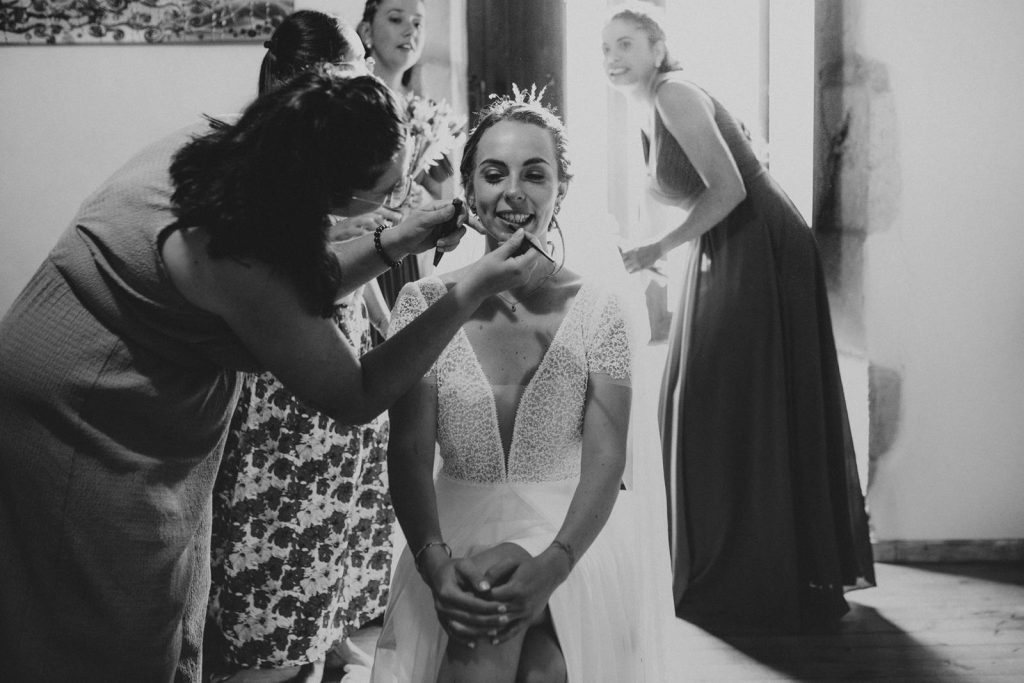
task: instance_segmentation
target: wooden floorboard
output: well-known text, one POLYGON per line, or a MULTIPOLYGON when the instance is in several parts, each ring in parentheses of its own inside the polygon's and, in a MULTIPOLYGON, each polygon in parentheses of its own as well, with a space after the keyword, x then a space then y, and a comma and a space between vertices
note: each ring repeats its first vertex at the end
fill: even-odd
POLYGON ((717 638, 683 621, 676 622, 676 659, 670 665, 675 681, 845 681, 972 682, 1024 681, 1024 563, 972 563, 935 565, 877 565, 878 587, 848 593, 851 610, 835 634, 785 637, 717 638))
MULTIPOLYGON (((851 610, 835 634, 783 637, 718 638, 682 620, 675 622, 671 636, 673 660, 668 663, 672 682, 709 681, 715 682, 782 681, 885 681, 893 683, 1024 683, 1024 563, 976 563, 908 565, 876 564, 878 587, 848 593, 851 610)), ((360 646, 371 651, 379 628, 358 636, 360 646)), ((328 673, 327 681, 339 680, 328 673)))

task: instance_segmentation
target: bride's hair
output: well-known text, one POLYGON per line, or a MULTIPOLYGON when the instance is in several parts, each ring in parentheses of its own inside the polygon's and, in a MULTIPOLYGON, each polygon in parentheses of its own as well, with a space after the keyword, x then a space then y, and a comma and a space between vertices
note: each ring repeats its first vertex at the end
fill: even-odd
POLYGON ((177 152, 169 169, 174 187, 172 202, 176 228, 202 227, 210 237, 207 251, 211 258, 254 258, 269 264, 294 284, 308 310, 330 317, 342 273, 329 247, 326 218, 336 204, 347 202, 353 191, 374 186, 405 141, 406 129, 392 92, 379 80, 370 76, 347 78, 327 70, 313 69, 286 82, 251 102, 236 123, 215 123, 210 131, 190 141, 177 152))
POLYGON ((535 85, 529 90, 521 90, 513 83, 513 96, 503 96, 491 95, 492 102, 479 112, 477 124, 470 133, 464 148, 460 165, 461 180, 463 187, 470 187, 475 157, 479 142, 485 132, 499 122, 510 120, 535 125, 549 132, 554 142, 559 181, 566 184, 574 177, 570 171, 571 164, 568 154, 568 144, 564 125, 553 109, 541 101, 545 88, 538 93, 535 85))

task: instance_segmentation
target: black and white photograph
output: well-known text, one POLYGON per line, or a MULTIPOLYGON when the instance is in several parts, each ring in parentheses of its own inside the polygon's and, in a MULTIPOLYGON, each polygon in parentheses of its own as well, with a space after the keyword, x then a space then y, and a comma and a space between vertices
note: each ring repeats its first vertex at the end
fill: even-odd
POLYGON ((664 683, 762 681, 1016 682, 1024 679, 1024 198, 1024 89, 1024 2, 995 0, 0 0, 0 680, 21 683, 664 683))

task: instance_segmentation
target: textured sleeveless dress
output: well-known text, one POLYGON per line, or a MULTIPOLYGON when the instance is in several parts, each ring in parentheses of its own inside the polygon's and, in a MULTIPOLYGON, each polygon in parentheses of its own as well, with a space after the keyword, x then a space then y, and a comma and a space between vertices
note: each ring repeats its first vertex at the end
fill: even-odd
MULTIPOLYGON (((548 546, 562 524, 579 479, 584 401, 589 376, 601 374, 620 384, 631 382, 630 349, 619 300, 596 285, 586 284, 578 292, 519 402, 506 467, 493 390, 464 330, 457 333, 428 375, 437 385, 437 439, 443 464, 434 481, 441 532, 456 557, 471 555, 503 542, 515 542, 535 556, 548 546)), ((607 524, 564 582, 551 595, 549 606, 571 683, 598 681, 650 681, 645 675, 641 616, 645 608, 636 591, 635 518, 629 515, 629 492, 622 491, 607 524)), ((407 547, 397 561, 383 628, 376 650, 372 681, 394 683, 434 682, 448 641, 436 617, 431 591, 418 573, 407 547)), ((428 277, 404 288, 393 314, 390 335, 403 327, 447 292, 443 281, 428 277)))
POLYGON ((196 308, 179 295, 165 270, 158 249, 171 221, 169 164, 172 156, 192 135, 207 131, 204 123, 175 133, 140 152, 91 196, 0 323, 0 639, 4 676, 17 681, 95 680, 110 681, 199 680, 202 625, 208 588, 211 492, 239 386, 239 370, 255 369, 253 359, 220 318, 196 308))
MULTIPOLYGON (((675 598, 678 616, 720 632, 794 632, 832 621, 848 611, 843 590, 875 584, 864 499, 860 487, 831 324, 826 285, 814 236, 794 205, 757 159, 743 127, 714 99, 714 119, 739 168, 748 196, 722 221, 700 237, 684 281, 688 282, 674 317, 662 390, 662 428, 675 598)), ((704 190, 703 181, 656 112, 652 139, 642 135, 652 190, 669 199, 692 200, 704 190)), ((677 73, 664 75, 660 84, 681 78, 677 73)))
MULTIPOLYGON (((363 425, 345 425, 306 407, 270 373, 247 375, 231 426, 214 495, 212 577, 207 642, 210 668, 257 668, 294 666, 322 660, 332 645, 384 613, 390 576, 394 514, 388 490, 386 463, 388 420, 384 414, 363 425)), ((349 296, 336 307, 334 322, 361 356, 372 348, 369 319, 360 291, 349 296)))

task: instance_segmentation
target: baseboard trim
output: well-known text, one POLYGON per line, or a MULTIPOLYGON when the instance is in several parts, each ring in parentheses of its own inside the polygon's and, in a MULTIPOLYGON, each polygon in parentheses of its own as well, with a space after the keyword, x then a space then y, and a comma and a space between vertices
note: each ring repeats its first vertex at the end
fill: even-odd
POLYGON ((872 544, 875 561, 885 563, 974 562, 1024 562, 1024 539, 981 539, 977 540, 899 540, 877 541, 872 544))

